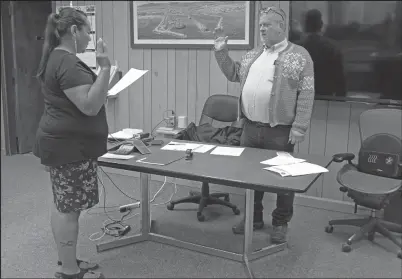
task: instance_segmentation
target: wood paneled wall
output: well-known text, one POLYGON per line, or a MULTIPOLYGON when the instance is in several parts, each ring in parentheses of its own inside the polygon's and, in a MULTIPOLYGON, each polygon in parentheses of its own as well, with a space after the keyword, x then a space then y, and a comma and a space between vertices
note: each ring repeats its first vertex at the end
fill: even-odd
MULTIPOLYGON (((139 49, 132 49, 130 41, 130 20, 129 1, 73 1, 73 5, 81 5, 96 4, 96 32, 98 37, 102 37, 107 44, 110 58, 117 61, 124 75, 130 68, 145 69, 150 71, 128 89, 121 93, 117 99, 109 101, 108 108, 108 119, 110 131, 113 132, 127 127, 143 129, 150 132, 162 119, 164 111, 168 109, 174 110, 177 115, 188 115, 188 121, 198 123, 204 102, 212 94, 227 94, 239 96, 239 84, 227 81, 219 69, 211 50, 139 49)), ((357 152, 360 145, 357 124, 358 115, 369 107, 368 105, 325 101, 316 101, 309 131, 305 141, 297 146, 296 151, 303 153, 321 154, 330 156, 338 152, 357 152)), ((336 180, 336 174, 341 166, 333 164, 330 168, 330 172, 319 179, 306 194, 312 196, 338 200, 348 200, 340 190, 336 180)), ((278 6, 289 12, 289 1, 261 1, 262 6, 278 6)), ((239 59, 246 51, 230 51, 230 56, 234 59, 239 59)), ((56 6, 69 5, 69 1, 58 1, 56 6)), ((258 41, 258 29, 256 28, 256 40, 258 41)), ((257 10, 260 3, 256 3, 257 10)))

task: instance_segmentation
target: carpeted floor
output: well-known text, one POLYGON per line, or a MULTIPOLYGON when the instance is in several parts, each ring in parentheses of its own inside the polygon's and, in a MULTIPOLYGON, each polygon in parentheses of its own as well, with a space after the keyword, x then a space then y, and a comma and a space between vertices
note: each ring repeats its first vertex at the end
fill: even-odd
MULTIPOLYGON (((252 267, 256 277, 263 278, 293 277, 328 278, 401 278, 401 260, 396 257, 398 249, 389 241, 378 235, 374 244, 365 239, 354 245, 354 249, 348 254, 341 252, 341 244, 357 229, 352 227, 336 227, 333 234, 326 234, 323 229, 329 220, 339 218, 353 218, 353 215, 296 206, 294 217, 290 225, 288 248, 284 251, 252 262, 252 267)), ((49 211, 52 201, 48 175, 43 169, 36 158, 31 155, 19 155, 1 158, 1 278, 51 278, 56 270, 57 255, 49 223, 49 211)), ((79 254, 81 258, 89 259, 100 262, 102 272, 109 278, 131 278, 135 277, 166 278, 245 278, 243 264, 236 262, 156 243, 146 242, 98 253, 94 243, 107 240, 106 236, 98 241, 91 241, 89 237, 100 230, 102 223, 108 219, 102 206, 83 213, 82 217, 79 244, 79 254)), ((158 233, 209 246, 239 252, 242 246, 242 237, 233 235, 231 231, 231 226, 240 220, 242 216, 235 216, 230 209, 219 206, 210 206, 205 210, 206 220, 203 224, 196 220, 196 204, 177 205, 173 211, 168 211, 164 205, 152 206, 152 219, 156 220, 156 229, 158 233)), ((106 206, 116 206, 133 202, 129 198, 120 193, 104 174, 102 178, 106 189, 106 206)), ((110 175, 114 182, 127 194, 139 198, 140 192, 137 180, 126 176, 110 175)), ((270 213, 274 205, 271 201, 265 203, 265 220, 267 225, 264 231, 255 233, 253 243, 256 248, 266 246, 270 221, 270 213)), ((155 201, 156 205, 169 200, 174 190, 173 184, 167 184, 155 201)), ((131 219, 126 221, 132 228, 131 233, 138 231, 140 224, 139 215, 131 215, 131 219)), ((244 199, 241 195, 232 195, 231 199, 242 211, 244 199)), ((179 185, 175 198, 186 196, 190 188, 179 185)), ((114 208, 107 208, 109 216, 116 219, 123 215, 114 208)), ((161 182, 152 182, 151 196, 161 187, 161 182)), ((103 205, 104 192, 103 192, 99 206, 103 205)))

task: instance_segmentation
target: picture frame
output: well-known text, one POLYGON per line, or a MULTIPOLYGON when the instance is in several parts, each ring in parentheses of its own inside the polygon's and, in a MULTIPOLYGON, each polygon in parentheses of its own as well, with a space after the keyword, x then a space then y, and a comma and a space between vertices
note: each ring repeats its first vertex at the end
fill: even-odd
POLYGON ((130 22, 131 44, 132 49, 141 48, 172 49, 212 49, 215 37, 213 30, 220 25, 228 38, 228 49, 251 49, 254 47, 255 1, 130 1, 130 22))

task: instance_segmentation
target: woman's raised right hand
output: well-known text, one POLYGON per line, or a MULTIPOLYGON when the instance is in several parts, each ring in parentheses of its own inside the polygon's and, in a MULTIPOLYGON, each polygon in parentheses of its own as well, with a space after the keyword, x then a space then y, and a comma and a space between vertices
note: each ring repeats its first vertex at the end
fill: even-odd
POLYGON ((98 64, 101 69, 110 68, 111 68, 111 63, 108 56, 107 49, 105 42, 101 39, 103 38, 99 38, 97 42, 96 51, 96 59, 98 64))

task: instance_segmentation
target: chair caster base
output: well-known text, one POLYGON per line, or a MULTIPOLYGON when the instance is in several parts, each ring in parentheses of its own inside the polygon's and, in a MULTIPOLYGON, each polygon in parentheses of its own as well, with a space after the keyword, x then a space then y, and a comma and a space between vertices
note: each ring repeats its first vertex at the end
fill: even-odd
POLYGON ((346 243, 342 245, 342 252, 349 253, 352 249, 350 245, 346 243))
POLYGON ((233 211, 235 215, 239 215, 240 214, 240 210, 238 208, 234 208, 233 211))
POLYGON ((167 209, 169 210, 173 210, 174 208, 174 204, 170 203, 167 205, 167 209))
POLYGON ((325 227, 325 232, 328 233, 332 233, 334 228, 333 226, 329 225, 325 227))

